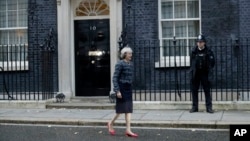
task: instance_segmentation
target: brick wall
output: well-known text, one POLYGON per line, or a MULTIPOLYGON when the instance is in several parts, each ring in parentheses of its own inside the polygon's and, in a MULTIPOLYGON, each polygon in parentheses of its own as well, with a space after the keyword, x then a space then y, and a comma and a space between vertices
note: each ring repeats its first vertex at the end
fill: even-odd
POLYGON ((37 52, 38 53, 31 56, 29 56, 30 64, 34 67, 30 69, 29 73, 34 73, 34 81, 40 81, 40 83, 38 84, 41 89, 43 89, 42 82, 44 80, 44 76, 49 75, 50 78, 53 83, 53 90, 57 92, 58 86, 58 74, 57 53, 57 4, 56 0, 31 0, 29 4, 29 8, 34 12, 31 13, 30 11, 28 21, 29 19, 29 26, 28 28, 29 32, 28 36, 29 42, 29 50, 32 50, 37 52), (45 43, 45 40, 48 39, 50 29, 53 29, 53 36, 51 44, 55 49, 55 51, 51 54, 50 59, 54 62, 49 62, 43 59, 47 57, 42 55, 42 49, 40 45, 45 43))
POLYGON ((239 34, 239 29, 238 25, 239 21, 238 10, 238 0, 228 0, 224 1, 218 0, 208 0, 210 1, 205 0, 201 0, 202 28, 202 33, 206 35, 210 38, 216 38, 214 39, 223 38, 221 39, 227 38, 231 38, 232 34, 234 36, 238 36, 239 34))
MULTIPOLYGON (((250 9, 248 10, 250 6, 248 0, 229 0, 225 1, 217 0, 201 0, 201 9, 202 33, 206 35, 211 39, 225 39, 208 43, 214 50, 217 61, 215 71, 217 88, 235 88, 246 87, 246 85, 235 86, 235 84, 239 82, 244 82, 243 78, 247 77, 246 73, 242 72, 243 68, 243 60, 247 59, 246 54, 242 55, 244 52, 242 49, 232 48, 232 38, 234 39, 240 37, 248 37, 250 32, 248 32, 249 22, 248 18, 243 18, 249 16, 250 9)), ((131 4, 130 14, 128 14, 127 6, 125 1, 123 1, 123 23, 128 25, 128 34, 129 42, 135 50, 134 59, 136 69, 135 72, 137 78, 141 77, 135 81, 136 85, 141 88, 166 89, 173 89, 176 84, 176 70, 172 68, 158 69, 154 67, 154 62, 159 61, 159 50, 151 49, 140 50, 141 47, 156 47, 160 45, 154 42, 158 40, 158 0, 134 0, 131 4), (151 52, 151 56, 147 54, 151 52)), ((179 81, 181 87, 189 88, 189 82, 188 67, 178 68, 178 77, 185 78, 185 81, 179 81)))
POLYGON ((250 19, 249 21, 250 17, 250 1, 248 0, 239 0, 239 5, 240 9, 239 7, 240 11, 239 9, 240 16, 239 14, 240 20, 240 36, 241 38, 250 37, 250 19))
POLYGON ((158 1, 156 0, 134 0, 131 4, 131 10, 128 10, 127 6, 127 2, 123 1, 123 25, 127 24, 128 26, 128 37, 130 42, 141 40, 153 40, 158 39, 158 1))
MULTIPOLYGON (((7 86, 11 94, 15 95, 15 92, 23 92, 28 91, 26 92, 48 91, 43 88, 49 88, 50 90, 57 91, 58 87, 57 49, 57 5, 56 0, 29 0, 28 13, 28 53, 29 69, 26 71, 22 71, 14 72, 16 71, 6 72, 0 74, 0 80, 2 81, 2 75, 5 75, 7 86), (40 46, 45 40, 48 36, 49 31, 52 27, 54 31, 52 42, 50 44, 56 48, 52 55, 49 56, 50 58, 48 59, 48 54, 44 57, 42 49, 40 46), (49 87, 45 86, 49 83, 49 87), (45 58, 51 61, 46 61, 45 58), (51 80, 44 80, 49 78, 51 80), (43 81, 47 81, 44 84, 43 81)), ((32 96, 33 98, 37 96, 32 96)), ((3 89, 0 90, 3 91, 3 89)))
MULTIPOLYGON (((248 10, 249 4, 250 2, 246 0, 229 0, 225 1, 217 0, 201 0, 202 28, 202 33, 206 35, 211 38, 230 38, 233 36, 238 37, 241 31, 243 36, 249 32, 244 31, 244 30, 249 22, 245 17, 249 17, 250 10, 248 10), (239 10, 241 15, 239 17, 239 10), (240 2, 240 8, 238 7, 240 2)), ((136 0, 131 3, 131 9, 129 14, 127 6, 127 2, 123 1, 123 23, 128 25, 129 36, 132 43, 134 39, 137 40, 158 40, 158 0, 136 0)))

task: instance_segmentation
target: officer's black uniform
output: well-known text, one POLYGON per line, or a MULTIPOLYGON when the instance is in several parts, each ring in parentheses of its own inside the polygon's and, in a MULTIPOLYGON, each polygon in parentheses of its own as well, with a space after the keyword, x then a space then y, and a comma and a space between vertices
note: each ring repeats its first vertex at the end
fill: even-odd
MULTIPOLYGON (((213 113, 212 106, 212 101, 210 91, 211 80, 210 79, 212 76, 212 68, 214 67, 215 61, 214 55, 212 51, 206 46, 201 50, 200 50, 197 45, 193 50, 192 48, 191 57, 191 66, 190 70, 191 76, 191 81, 192 101, 192 109, 190 110, 191 114, 193 112, 198 112, 198 92, 200 84, 202 84, 205 94, 206 104, 207 112, 212 113, 213 113)), ((202 41, 205 42, 205 38, 203 35, 199 35, 198 40, 198 41, 202 41)))

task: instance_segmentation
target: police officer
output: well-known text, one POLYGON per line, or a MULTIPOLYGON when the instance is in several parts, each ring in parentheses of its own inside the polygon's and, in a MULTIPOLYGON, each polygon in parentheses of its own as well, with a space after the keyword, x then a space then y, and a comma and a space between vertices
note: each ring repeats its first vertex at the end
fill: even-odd
POLYGON ((190 71, 191 77, 191 81, 192 101, 192 108, 189 113, 198 112, 198 92, 200 84, 202 85, 205 93, 206 107, 206 111, 209 113, 213 113, 212 106, 212 101, 210 91, 211 80, 210 79, 212 75, 212 68, 213 68, 215 64, 215 60, 213 52, 206 45, 206 41, 205 36, 201 34, 201 35, 198 36, 197 41, 197 45, 196 47, 192 49, 191 56, 191 66, 190 71))

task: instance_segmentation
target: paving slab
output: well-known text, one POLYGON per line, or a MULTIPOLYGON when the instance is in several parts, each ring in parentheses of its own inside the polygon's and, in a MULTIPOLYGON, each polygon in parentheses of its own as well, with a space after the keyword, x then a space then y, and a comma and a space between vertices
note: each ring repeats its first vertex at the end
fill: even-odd
POLYGON ((201 112, 189 113, 189 111, 184 111, 184 112, 180 118, 179 120, 182 121, 194 121, 192 120, 198 121, 196 120, 201 121, 217 121, 221 120, 222 116, 223 116, 223 112, 221 110, 220 112, 216 112, 212 114, 205 112, 201 112))
MULTIPOLYGON (((230 124, 250 124, 250 111, 217 111, 213 114, 207 113, 202 111, 195 113, 191 113, 187 110, 134 110, 132 117, 132 126, 151 127, 160 127, 187 128, 224 128, 228 129, 230 124)), ((115 112, 114 110, 108 110, 94 109, 92 110, 88 109, 0 109, 0 123, 33 124, 49 124, 72 125, 97 125, 106 126, 107 122, 114 116, 115 112)), ((117 126, 121 125, 124 126, 125 122, 125 117, 123 113, 116 123, 117 126)))

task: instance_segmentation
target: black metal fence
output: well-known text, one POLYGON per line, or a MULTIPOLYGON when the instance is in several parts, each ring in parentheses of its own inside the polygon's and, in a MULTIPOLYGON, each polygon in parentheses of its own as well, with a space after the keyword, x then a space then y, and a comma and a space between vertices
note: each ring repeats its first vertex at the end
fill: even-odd
MULTIPOLYGON (((163 47, 159 47, 159 41, 140 41, 134 44, 134 58, 133 60, 135 68, 134 93, 134 99, 138 101, 191 101, 190 82, 190 77, 189 73, 190 61, 189 55, 191 48, 195 46, 195 41, 191 41, 188 46, 181 40, 176 40, 174 44, 173 41, 165 42, 163 47)), ((249 39, 231 40, 227 40, 208 40, 207 46, 213 50, 216 60, 216 64, 213 72, 214 78, 212 83, 211 94, 214 101, 233 101, 238 100, 249 101, 250 99, 250 57, 250 44, 249 39)), ((200 100, 204 100, 203 91, 201 87, 200 92, 200 100)))
POLYGON ((30 49, 27 44, 19 44, 17 45, 0 45, 0 69, 1 67, 0 76, 0 100, 6 100, 10 99, 19 100, 45 100, 54 97, 55 89, 54 85, 53 78, 55 67, 53 64, 54 59, 53 56, 53 50, 50 48, 46 48, 30 49))
MULTIPOLYGON (((176 40, 176 44, 171 43, 172 41, 165 43, 165 46, 159 47, 159 41, 140 41, 134 44, 134 58, 133 60, 135 68, 134 93, 134 100, 141 101, 189 101, 191 100, 189 71, 190 61, 189 55, 191 48, 195 46, 194 42, 187 47, 182 41, 176 40)), ((28 45, 0 45, 0 99, 5 100, 9 99, 26 100, 45 100, 51 98, 53 98, 57 87, 54 81, 57 69, 54 63, 54 52, 52 48, 42 48, 34 50, 28 48, 28 45)), ((231 40, 208 40, 207 44, 214 52, 216 60, 216 64, 213 71, 214 77, 211 90, 212 97, 214 101, 233 101, 235 100, 250 101, 250 43, 249 39, 241 39, 237 41, 231 40)), ((204 100, 203 92, 201 87, 200 94, 200 100, 204 100)))

